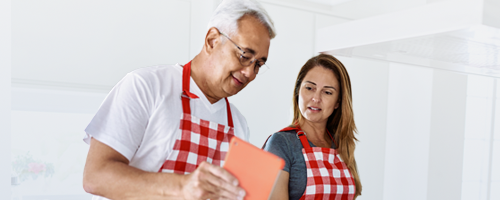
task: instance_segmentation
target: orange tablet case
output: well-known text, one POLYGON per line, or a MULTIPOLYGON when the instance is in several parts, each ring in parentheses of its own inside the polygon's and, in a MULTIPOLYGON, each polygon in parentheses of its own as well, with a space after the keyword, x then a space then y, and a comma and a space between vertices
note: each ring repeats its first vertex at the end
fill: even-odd
POLYGON ((239 181, 241 186, 246 192, 245 200, 263 200, 268 199, 279 174, 285 164, 284 160, 273 154, 260 149, 257 147, 235 136, 231 139, 228 152, 226 156, 223 168, 224 168, 236 177, 239 181))

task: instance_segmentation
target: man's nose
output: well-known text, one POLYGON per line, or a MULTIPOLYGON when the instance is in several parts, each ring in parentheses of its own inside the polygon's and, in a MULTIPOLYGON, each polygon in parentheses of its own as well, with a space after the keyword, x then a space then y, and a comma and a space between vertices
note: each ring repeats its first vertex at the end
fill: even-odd
POLYGON ((252 63, 252 64, 248 66, 244 66, 241 71, 244 76, 248 78, 253 76, 254 74, 255 76, 255 69, 254 71, 255 63, 252 63))

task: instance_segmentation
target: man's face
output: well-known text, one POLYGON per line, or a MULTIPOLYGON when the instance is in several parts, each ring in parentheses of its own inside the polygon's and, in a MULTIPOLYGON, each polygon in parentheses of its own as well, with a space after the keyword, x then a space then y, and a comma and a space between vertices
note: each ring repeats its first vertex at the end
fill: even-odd
MULTIPOLYGON (((226 38, 224 44, 218 45, 215 49, 211 64, 214 71, 210 72, 209 82, 213 95, 220 98, 226 97, 234 95, 244 88, 249 83, 254 80, 256 76, 255 70, 255 62, 248 66, 243 66, 240 62, 240 56, 242 52, 229 40, 226 38)), ((230 36, 232 41, 245 51, 253 54, 257 60, 266 61, 268 56, 268 52, 270 44, 270 39, 268 30, 263 24, 254 17, 246 15, 239 20, 239 26, 238 33, 232 36, 230 36)), ((246 57, 249 53, 245 53, 246 57)), ((220 35, 222 39, 224 36, 220 35)))

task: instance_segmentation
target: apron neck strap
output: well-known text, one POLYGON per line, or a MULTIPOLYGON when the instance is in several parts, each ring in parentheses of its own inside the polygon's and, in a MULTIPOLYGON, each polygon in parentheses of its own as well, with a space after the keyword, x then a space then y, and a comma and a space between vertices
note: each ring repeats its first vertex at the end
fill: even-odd
POLYGON ((301 130, 297 132, 297 135, 301 142, 303 147, 307 149, 311 148, 311 147, 304 132, 301 130))
POLYGON ((234 127, 233 121, 232 119, 232 115, 229 102, 227 98, 225 98, 226 104, 227 115, 228 121, 228 126, 233 127, 234 127))
MULTIPOLYGON (((300 126, 297 124, 296 123, 295 127, 287 127, 279 131, 279 132, 283 132, 287 131, 294 130, 297 132, 297 138, 300 139, 301 142, 303 147, 306 148, 311 148, 311 147, 307 139, 305 132, 301 130, 300 126)), ((327 131, 328 135, 329 135, 332 140, 332 141, 335 145, 335 147, 339 147, 338 146, 334 139, 328 130, 327 131)))
POLYGON ((198 96, 190 92, 190 81, 191 65, 191 61, 189 62, 183 66, 182 81, 182 85, 183 95, 187 95, 185 96, 194 99, 199 98, 198 96))
POLYGON ((295 124, 294 127, 290 126, 282 129, 278 132, 284 132, 294 130, 297 134, 297 138, 300 139, 301 142, 303 147, 306 148, 311 148, 308 141, 304 131, 303 132, 298 124, 295 124))
MULTIPOLYGON (((182 81, 182 97, 181 95, 183 109, 184 113, 186 113, 191 114, 190 105, 190 99, 195 99, 199 98, 198 96, 190 92, 190 87, 191 61, 189 62, 183 66, 182 81)), ((227 98, 225 98, 227 110, 228 126, 233 127, 234 127, 230 106, 230 105, 227 98)))

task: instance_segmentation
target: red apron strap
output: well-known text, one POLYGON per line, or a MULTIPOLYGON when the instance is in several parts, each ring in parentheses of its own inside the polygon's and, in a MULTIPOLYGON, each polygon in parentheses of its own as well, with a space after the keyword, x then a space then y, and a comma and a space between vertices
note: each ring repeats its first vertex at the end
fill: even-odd
MULTIPOLYGON (((185 113, 191 114, 190 105, 189 101, 191 100, 189 99, 194 99, 199 98, 198 96, 190 92, 190 83, 191 61, 189 62, 183 66, 182 81, 182 90, 183 92, 181 98, 182 96, 182 104, 184 112, 185 113)), ((227 98, 225 98, 227 110, 228 126, 233 127, 234 129, 234 127, 230 105, 227 98)))
POLYGON ((191 61, 189 62, 183 66, 182 85, 183 92, 189 97, 193 99, 198 98, 199 98, 198 96, 190 92, 190 79, 191 65, 191 61))
MULTIPOLYGON (((182 81, 182 91, 185 92, 185 91, 189 92, 190 88, 190 77, 191 61, 189 62, 183 66, 182 81)), ((186 95, 188 95, 187 93, 186 95)))
POLYGON ((333 137, 327 129, 327 132, 330 137, 335 145, 335 148, 338 148, 338 145, 333 137))
POLYGON ((233 122, 232 116, 231 112, 230 105, 227 98, 225 98, 227 110, 228 126, 233 127, 234 127, 233 122))
POLYGON ((190 92, 190 83, 191 61, 189 62, 183 66, 182 81, 182 90, 183 92, 181 97, 182 101, 182 105, 184 113, 186 113, 191 114, 190 105, 189 101, 190 101, 191 98, 199 98, 198 96, 190 92))
POLYGON ((282 129, 279 131, 277 132, 285 132, 289 131, 294 130, 297 132, 301 130, 299 126, 295 126, 297 127, 286 127, 282 129))
POLYGON ((304 132, 303 132, 298 124, 296 124, 295 127, 288 127, 284 128, 278 132, 284 132, 294 130, 297 132, 297 136, 300 140, 302 144, 303 147, 307 149, 310 148, 311 148, 308 141, 306 136, 304 132))
POLYGON ((190 105, 190 100, 187 96, 186 98, 184 92, 181 97, 182 101, 182 103, 183 113, 187 114, 191 114, 190 105))
MULTIPOLYGON (((292 130, 295 130, 297 133, 298 138, 300 139, 302 144, 304 148, 311 148, 308 141, 306 136, 304 132, 303 132, 298 124, 294 126, 296 127, 288 127, 284 128, 278 132, 284 132, 292 130)), ((335 145, 336 148, 338 148, 338 146, 336 142, 328 130, 327 131, 327 132, 330 137, 335 145)))
POLYGON ((298 133, 297 131, 297 136, 298 136, 301 142, 303 147, 305 148, 303 149, 309 149, 311 148, 308 141, 306 136, 304 132, 301 129, 298 133))
MULTIPOLYGON (((300 132, 296 134, 299 136, 299 140, 300 139, 303 146, 305 148, 306 146, 310 148, 310 146, 304 132, 302 131, 300 131, 300 132), (300 134, 301 132, 302 134, 302 135, 300 134)), ((333 143, 334 143, 336 148, 338 148, 338 145, 334 139, 329 132, 328 130, 327 132, 331 138, 333 143)))

